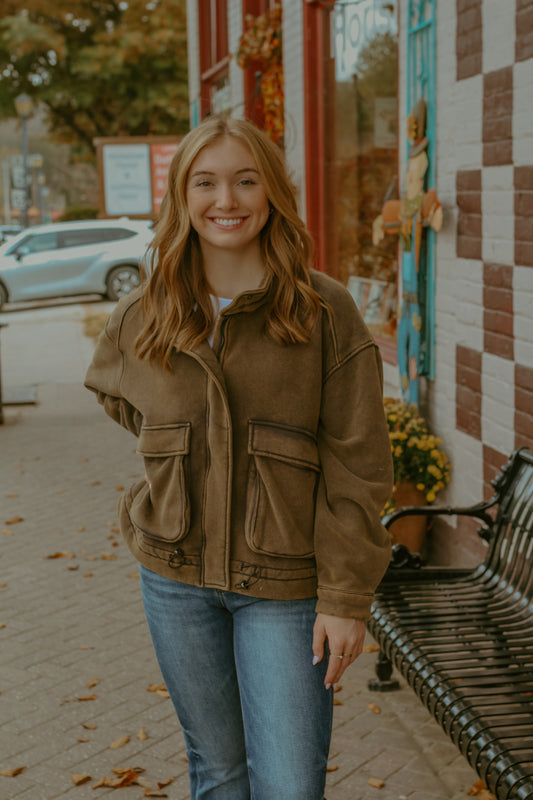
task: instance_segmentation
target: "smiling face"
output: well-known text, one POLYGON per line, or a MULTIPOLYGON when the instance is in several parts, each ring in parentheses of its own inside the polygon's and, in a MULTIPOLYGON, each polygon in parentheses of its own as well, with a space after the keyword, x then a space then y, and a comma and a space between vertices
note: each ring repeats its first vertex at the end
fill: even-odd
POLYGON ((239 251, 243 254, 259 248, 259 235, 269 217, 269 204, 254 157, 246 145, 233 136, 225 136, 218 141, 202 149, 191 165, 187 181, 186 192, 187 203, 191 224, 197 233, 204 256, 221 249, 239 251))

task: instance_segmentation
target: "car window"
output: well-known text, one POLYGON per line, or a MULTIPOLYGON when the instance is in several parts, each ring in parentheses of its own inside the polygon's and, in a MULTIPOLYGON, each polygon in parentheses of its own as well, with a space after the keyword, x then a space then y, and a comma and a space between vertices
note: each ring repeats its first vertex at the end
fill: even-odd
POLYGON ((14 249, 18 251, 22 250, 28 253, 36 253, 50 250, 57 249, 58 245, 56 232, 50 232, 48 233, 29 235, 22 240, 14 249))
POLYGON ((102 231, 98 229, 93 229, 88 228, 84 229, 74 229, 60 232, 60 244, 62 248, 79 246, 97 243, 103 241, 102 235, 102 231))
POLYGON ((72 247, 111 241, 121 239, 129 238, 135 235, 132 230, 109 228, 86 228, 82 229, 75 229, 59 233, 60 239, 61 247, 72 247))
POLYGON ((102 232, 106 234, 106 241, 111 241, 125 239, 133 237, 137 233, 131 230, 120 228, 115 228, 113 229, 107 229, 102 232))

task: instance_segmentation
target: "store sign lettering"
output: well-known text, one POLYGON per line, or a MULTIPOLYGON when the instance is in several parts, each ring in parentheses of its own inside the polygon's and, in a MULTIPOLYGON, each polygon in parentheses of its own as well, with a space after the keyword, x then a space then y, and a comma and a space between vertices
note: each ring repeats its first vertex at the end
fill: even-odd
POLYGON ((382 33, 388 30, 395 31, 395 2, 384 2, 384 0, 357 0, 356 2, 336 3, 334 9, 332 30, 333 40, 333 50, 336 62, 336 79, 340 81, 349 79, 353 74, 359 52, 362 47, 378 33, 382 33))

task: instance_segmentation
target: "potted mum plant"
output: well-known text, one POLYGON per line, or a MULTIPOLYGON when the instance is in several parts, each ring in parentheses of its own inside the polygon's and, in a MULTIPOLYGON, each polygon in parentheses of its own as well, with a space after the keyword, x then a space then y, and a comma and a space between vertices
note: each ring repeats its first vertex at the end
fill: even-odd
MULTIPOLYGON (((390 439, 394 470, 394 483, 393 494, 384 510, 384 514, 402 506, 424 505, 433 503, 438 493, 446 487, 450 480, 451 465, 445 452, 441 447, 441 439, 431 433, 427 422, 420 414, 416 405, 408 405, 400 400, 385 398, 384 404, 390 439)), ((394 543, 405 543, 411 551, 420 553, 423 549, 427 524, 427 519, 423 515, 399 519, 391 525, 390 530, 394 543)))

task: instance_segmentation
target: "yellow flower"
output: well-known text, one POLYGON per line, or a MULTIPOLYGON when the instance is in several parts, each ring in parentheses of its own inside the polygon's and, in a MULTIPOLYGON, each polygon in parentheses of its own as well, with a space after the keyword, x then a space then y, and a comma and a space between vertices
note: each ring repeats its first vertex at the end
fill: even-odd
POLYGON ((434 491, 432 490, 431 490, 426 494, 426 498, 428 503, 432 503, 435 500, 436 496, 434 491))
POLYGON ((416 489, 420 491, 424 491, 425 487, 423 483, 417 483, 416 485, 416 489))

